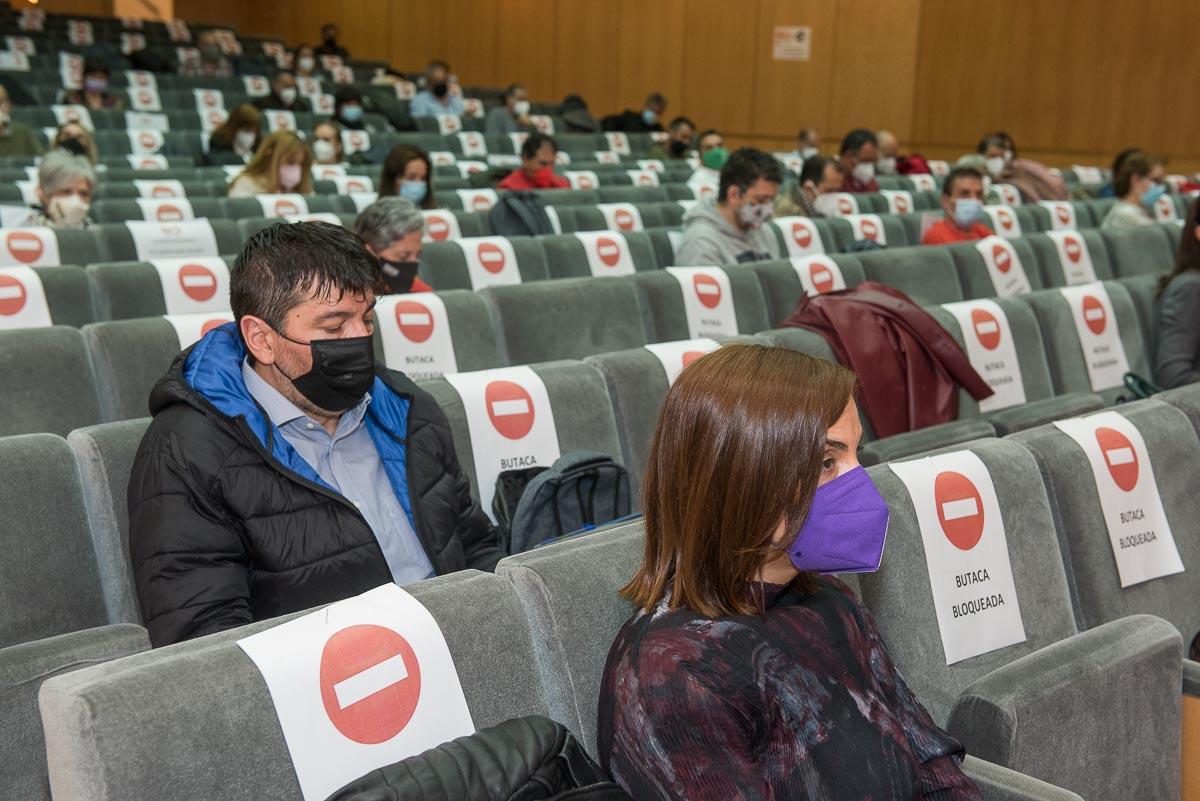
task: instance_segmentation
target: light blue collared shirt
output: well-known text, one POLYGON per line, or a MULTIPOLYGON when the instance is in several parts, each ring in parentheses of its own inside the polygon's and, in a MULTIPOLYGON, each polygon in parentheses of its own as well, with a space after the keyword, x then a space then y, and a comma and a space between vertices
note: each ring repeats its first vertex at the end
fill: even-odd
POLYGON ((352 503, 360 511, 375 535, 396 584, 402 585, 433 576, 434 569, 406 513, 396 497, 365 423, 366 413, 371 400, 369 393, 354 407, 342 415, 332 436, 318 423, 310 418, 264 379, 244 359, 241 373, 248 390, 284 438, 326 483, 352 503))
POLYGON ((414 96, 409 105, 409 113, 412 118, 425 117, 434 117, 444 114, 449 114, 461 117, 464 112, 464 104, 461 97, 446 95, 444 103, 440 101, 428 90, 423 90, 414 96))

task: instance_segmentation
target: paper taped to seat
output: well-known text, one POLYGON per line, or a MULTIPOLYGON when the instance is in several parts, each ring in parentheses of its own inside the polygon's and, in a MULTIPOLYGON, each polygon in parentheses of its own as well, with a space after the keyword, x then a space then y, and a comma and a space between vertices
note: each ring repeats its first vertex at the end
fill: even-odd
POLYGON ((299 194, 261 194, 256 197, 261 206, 264 217, 275 218, 307 214, 309 210, 307 202, 304 196, 299 194))
POLYGON ((889 208, 889 213, 896 214, 906 214, 915 211, 915 205, 911 193, 904 190, 882 190, 881 188, 880 193, 886 200, 889 208))
POLYGON ((190 201, 185 198, 159 199, 138 198, 134 201, 139 205, 144 221, 172 222, 195 219, 195 215, 190 201))
POLYGON ((424 380, 458 372, 456 359, 448 317, 443 300, 434 293, 426 292, 400 295, 386 295, 378 298, 375 309, 377 327, 380 333, 387 368, 401 371, 414 380, 424 380))
POLYGON ((564 174, 573 190, 591 190, 599 187, 599 181, 598 177, 594 171, 588 171, 579 170, 575 171, 565 171, 564 174))
POLYGON ((53 325, 43 285, 40 278, 34 270, 28 267, 0 267, 0 329, 36 328, 53 325))
POLYGON ((1065 201, 1039 201, 1039 205, 1046 209, 1050 215, 1052 230, 1065 229, 1077 229, 1076 212, 1072 203, 1065 201))
POLYGON ((347 783, 367 773, 476 731, 454 663, 436 620, 423 605, 397 585, 388 584, 238 641, 240 647, 260 671, 269 691, 305 801, 322 801, 347 783))
POLYGON ((824 245, 815 222, 810 218, 798 216, 772 218, 772 223, 780 233, 788 253, 792 258, 825 253, 824 245))
POLYGON ((58 241, 54 231, 48 227, 28 227, 7 230, 0 232, 4 240, 4 247, 0 251, 0 267, 21 266, 57 266, 61 264, 58 241))
POLYGON ((1022 236, 1020 221, 1012 207, 1001 205, 986 205, 983 210, 988 215, 995 233, 1000 236, 1007 238, 1016 238, 1022 236))
POLYGON ((843 218, 850 223, 854 239, 858 241, 873 241, 882 246, 887 246, 886 230, 878 214, 858 214, 845 214, 843 218))
POLYGON ((1030 293, 1032 289, 1023 265, 1011 244, 1001 237, 993 235, 981 240, 975 244, 975 248, 983 259, 997 297, 1013 297, 1030 293))
POLYGON ((1129 371, 1129 365, 1110 298, 1102 282, 1063 288, 1059 290, 1069 305, 1093 391, 1101 391, 1122 386, 1125 374, 1129 371))
POLYGON ((669 386, 673 384, 681 372, 695 360, 719 348, 721 344, 712 339, 706 338, 680 341, 648 344, 643 347, 657 358, 662 366, 669 386))
POLYGON ((1096 282, 1097 278, 1086 241, 1079 231, 1060 229, 1045 232, 1047 236, 1054 242, 1058 255, 1064 279, 1067 285, 1076 285, 1096 282))
POLYGON ((1167 519, 1145 441, 1136 426, 1124 416, 1114 411, 1105 411, 1083 418, 1055 421, 1054 425, 1070 437, 1084 452, 1090 464, 1122 588, 1164 576, 1183 572, 1184 568, 1167 519))
POLYGON ((488 212, 498 201, 497 192, 493 189, 460 189, 456 191, 465 212, 488 212))
POLYGON ((943 304, 943 308, 952 314, 959 324, 968 358, 972 366, 994 391, 993 395, 978 402, 980 412, 990 412, 1025 403, 1026 397, 1015 343, 1006 313, 998 303, 989 299, 943 304))
POLYGON ((141 179, 134 179, 132 183, 137 190, 140 198, 179 198, 187 195, 181 181, 176 179, 159 179, 155 180, 141 179))
POLYGON ((829 292, 845 289, 846 285, 842 272, 838 264, 831 258, 823 254, 789 259, 791 264, 797 275, 807 295, 812 296, 829 292))
POLYGON ((459 239, 456 243, 464 253, 472 288, 476 290, 491 286, 519 284, 521 280, 516 254, 512 244, 507 238, 499 236, 459 239))
POLYGON ((229 292, 229 270, 224 260, 217 257, 159 260, 150 261, 159 274, 167 314, 188 314, 226 311, 231 308, 229 292))
POLYGON ((422 211, 425 222, 425 230, 422 241, 432 241, 436 242, 461 239, 462 237, 457 218, 449 211, 438 210, 422 211))
POLYGON ((644 229, 643 222, 640 212, 633 203, 600 203, 595 207, 603 214, 607 229, 617 231, 640 231, 644 229))
POLYGON ((728 275, 720 267, 669 267, 665 270, 679 282, 690 338, 699 338, 715 336, 734 336, 739 334, 731 287, 728 275))
POLYGON ((209 220, 204 218, 173 223, 127 221, 125 225, 131 233, 138 261, 153 261, 159 259, 187 258, 219 255, 215 234, 209 220))
POLYGON ((461 150, 463 155, 469 158, 484 158, 489 154, 483 134, 476 132, 461 132, 456 135, 459 141, 461 150))
POLYGON ((656 187, 660 186, 659 178, 656 172, 648 170, 627 170, 626 174, 629 178, 632 185, 639 187, 656 187))
POLYGON ((178 337, 181 351, 194 344, 214 329, 220 326, 233 321, 233 316, 231 312, 227 311, 223 313, 169 314, 163 316, 174 328, 178 337))
POLYGON ((945 657, 948 665, 1027 640, 1014 583, 1004 523, 993 482, 987 467, 975 453, 964 450, 910 461, 889 463, 889 467, 905 485, 912 500, 924 548, 927 570, 945 657))
POLYGON ((597 232, 576 232, 574 235, 583 245, 591 273, 595 277, 629 275, 634 273, 635 269, 626 239, 620 231, 599 231, 597 232))

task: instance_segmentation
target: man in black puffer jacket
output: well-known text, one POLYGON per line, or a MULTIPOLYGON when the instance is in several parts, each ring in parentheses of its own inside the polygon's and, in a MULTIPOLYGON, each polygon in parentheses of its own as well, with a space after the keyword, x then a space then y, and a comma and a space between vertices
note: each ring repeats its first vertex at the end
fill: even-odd
POLYGON ((326 223, 278 223, 252 236, 230 270, 231 305, 237 321, 214 329, 178 358, 150 395, 152 422, 136 455, 129 487, 130 547, 141 610, 153 644, 159 646, 342 599, 394 580, 401 584, 467 568, 491 571, 502 555, 495 532, 470 494, 468 479, 457 461, 447 420, 433 399, 404 375, 375 366, 372 347, 374 292, 380 265, 351 233, 326 223))

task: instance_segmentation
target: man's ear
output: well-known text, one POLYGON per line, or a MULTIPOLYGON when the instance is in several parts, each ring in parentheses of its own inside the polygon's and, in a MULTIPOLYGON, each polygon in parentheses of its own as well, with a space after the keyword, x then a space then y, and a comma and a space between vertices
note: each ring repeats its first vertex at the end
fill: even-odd
POLYGON ((274 364, 276 359, 274 330, 263 320, 253 316, 245 315, 239 322, 239 328, 243 341, 256 363, 267 364, 274 364))

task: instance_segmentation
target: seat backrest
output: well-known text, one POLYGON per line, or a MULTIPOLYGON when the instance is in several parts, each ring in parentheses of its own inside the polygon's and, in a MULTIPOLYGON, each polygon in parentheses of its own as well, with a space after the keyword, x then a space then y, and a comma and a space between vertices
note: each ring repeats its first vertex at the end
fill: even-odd
POLYGON ((446 373, 487 369, 503 366, 505 361, 489 308, 481 294, 466 290, 450 290, 433 293, 382 296, 377 298, 375 337, 377 361, 391 369, 403 372, 414 380, 422 380, 446 373))
POLYGON ((593 277, 616 276, 638 271, 653 270, 659 266, 653 243, 646 232, 596 232, 589 233, 546 236, 538 238, 545 252, 550 278, 593 277))
POLYGON ((1017 264, 1012 262, 1014 255, 1031 291, 1043 289, 1042 272, 1037 257, 1025 238, 1011 239, 999 237, 992 237, 976 242, 952 245, 945 247, 954 259, 965 299, 1011 296, 1013 287, 1021 283, 1017 264), (994 274, 989 268, 988 259, 998 266, 994 274))
POLYGON ((769 323, 775 326, 791 315, 801 298, 807 294, 827 292, 843 288, 852 288, 865 280, 864 268, 856 256, 847 253, 796 257, 790 259, 755 262, 748 265, 757 275, 767 304, 769 323))
POLYGON ((135 419, 147 415, 150 390, 162 378, 181 349, 178 333, 171 323, 160 317, 148 317, 143 319, 123 320, 92 324, 82 328, 82 336, 96 372, 96 382, 103 419, 109 421, 135 419))
POLYGON ((1094 229, 1080 230, 1063 229, 1044 233, 1034 233, 1027 236, 1026 240, 1035 253, 1041 268, 1043 286, 1047 288, 1058 287, 1098 280, 1111 280, 1115 277, 1109 259, 1108 249, 1099 231, 1094 229))
POLYGON ((1143 227, 1115 230, 1101 228, 1100 232, 1107 247, 1114 274, 1119 278, 1148 274, 1159 274, 1170 271, 1174 257, 1173 244, 1160 225, 1148 225, 1143 227))
MULTIPOLYGON (((294 615, 254 624, 57 677, 44 684, 40 698, 52 792, 60 801, 148 801, 165 798, 240 801, 289 801, 300 797, 300 790, 270 694, 257 668, 236 641, 291 619, 294 615)), ((537 673, 531 635, 512 583, 492 575, 466 571, 413 584, 405 588, 429 610, 443 633, 475 725, 483 729, 514 717, 548 712, 537 673)))
POLYGON ((228 266, 221 258, 209 257, 190 263, 182 260, 159 262, 164 272, 147 262, 115 262, 90 265, 86 270, 98 318, 102 320, 118 320, 160 316, 169 313, 205 313, 229 309, 228 280, 228 266), (172 308, 168 307, 167 298, 169 293, 172 308))
POLYGON ((924 305, 962 301, 965 297, 949 248, 920 246, 911 248, 899 248, 865 252, 858 255, 867 280, 879 282, 904 292, 915 304, 924 305))
POLYGON ((629 279, 635 284, 653 327, 646 330, 653 342, 678 341, 700 337, 729 336, 754 333, 770 328, 766 303, 762 289, 754 273, 742 267, 680 267, 638 274, 629 279))
POLYGON ((101 422, 100 409, 94 374, 79 329, 60 326, 0 331, 0 398, 0 406, 5 412, 0 418, 0 436, 28 433, 47 432, 65 435, 72 429, 101 422))
POLYGON ((1188 417, 1181 410, 1154 399, 1119 406, 1110 413, 1129 422, 1144 444, 1144 448, 1126 433, 1109 428, 1090 433, 1105 422, 1092 423, 1087 430, 1096 440, 1108 470, 1094 471, 1089 456, 1075 439, 1052 424, 1016 434, 1009 438, 1030 450, 1036 459, 1050 497, 1081 628, 1090 628, 1134 613, 1154 614, 1175 624, 1188 644, 1200 633, 1200 607, 1194 602, 1200 593, 1200 497, 1190 465, 1200 464, 1200 441, 1188 417), (1149 552, 1140 561, 1159 563, 1154 554, 1167 552, 1171 538, 1185 571, 1123 586, 1117 562, 1136 549, 1149 552), (1156 513, 1154 495, 1159 499, 1169 532, 1164 531, 1156 513), (1127 458, 1119 459, 1110 453, 1125 453, 1127 458), (1141 535, 1153 532, 1153 542, 1141 535))
POLYGON ((85 274, 81 268, 72 266, 14 267, 0 268, 0 329, 37 327, 47 325, 83 326, 93 320, 94 312, 85 274))
POLYGON ((120 223, 97 226, 98 236, 104 242, 105 251, 102 256, 78 262, 82 264, 91 264, 100 262, 149 260, 155 258, 180 258, 202 255, 211 256, 236 254, 240 251, 244 240, 235 221, 228 219, 208 219, 173 223, 120 223), (153 246, 153 253, 146 250, 140 253, 131 231, 130 225, 141 226, 154 231, 157 244, 153 246), (211 226, 212 232, 212 242, 207 241, 207 236, 202 243, 194 232, 211 226))
POLYGON ((5 556, 0 565, 0 647, 105 624, 107 618, 81 485, 72 453, 64 439, 46 433, 0 438, 0 502, 5 516, 0 528, 5 556))
POLYGON ((491 310, 510 364, 529 364, 557 359, 581 359, 590 355, 640 346, 649 341, 638 293, 630 281, 614 278, 581 278, 538 282, 530 284, 491 287, 480 292, 491 310))
MULTIPOLYGON (((952 449, 974 453, 990 475, 1003 524, 1016 599, 1004 598, 1006 606, 991 608, 1011 610, 1014 600, 1018 603, 1026 640, 948 664, 939 626, 916 503, 898 474, 887 464, 868 468, 871 477, 891 510, 887 548, 879 572, 862 576, 861 597, 874 614, 895 663, 938 722, 944 724, 959 693, 974 681, 1003 665, 1076 633, 1064 569, 1061 562, 1049 503, 1031 454, 1013 442, 992 439, 952 449)), ((949 596, 964 604, 995 593, 996 584, 970 584, 956 593, 956 576, 943 569, 937 578, 949 596)), ((989 627, 989 609, 972 615, 981 629, 989 627)), ((988 508, 977 498, 974 507, 982 518, 988 508)), ((922 513, 932 515, 936 526, 939 512, 926 509, 922 513)), ((929 490, 925 503, 940 503, 929 490)))
POLYGON ((431 242, 424 245, 420 273, 422 277, 436 289, 481 289, 490 285, 544 280, 549 277, 544 253, 537 239, 529 237, 470 237, 443 242, 431 242))

